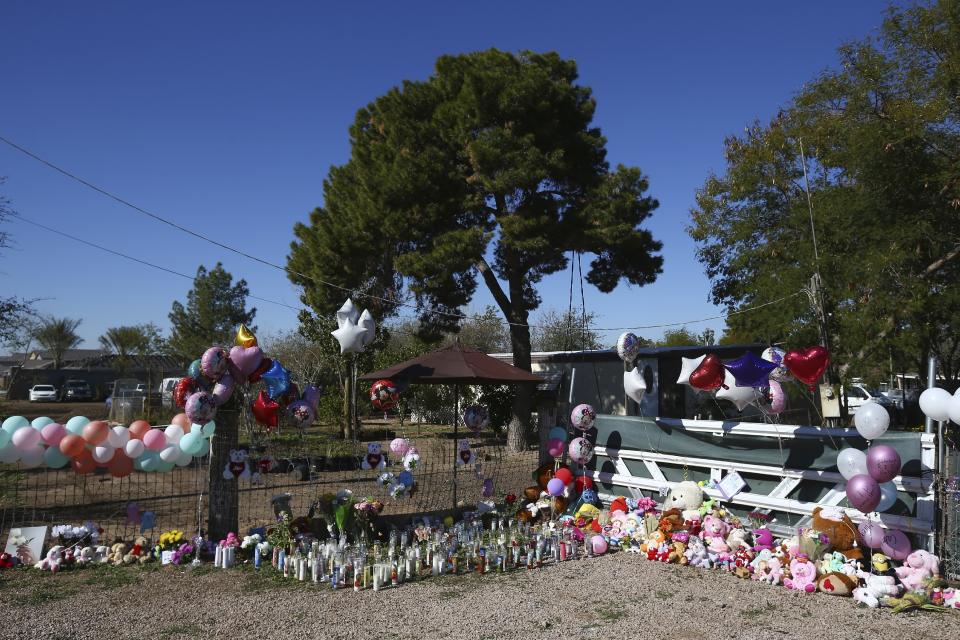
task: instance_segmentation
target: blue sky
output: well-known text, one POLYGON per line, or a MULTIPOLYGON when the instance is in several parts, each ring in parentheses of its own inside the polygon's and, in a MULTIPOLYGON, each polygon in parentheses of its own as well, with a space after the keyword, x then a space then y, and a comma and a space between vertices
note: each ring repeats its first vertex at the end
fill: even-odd
MULTIPOLYGON (((723 171, 722 140, 756 119, 767 120, 806 82, 835 62, 837 45, 877 32, 886 2, 589 3, 575 2, 396 3, 109 2, 84 3, 7 0, 4 7, 0 57, 0 134, 134 203, 253 254, 284 264, 294 225, 322 202, 322 181, 330 166, 344 162, 349 154, 347 130, 356 110, 404 79, 427 78, 438 55, 490 48, 552 50, 578 62, 581 82, 593 88, 598 104, 596 121, 608 139, 609 161, 642 167, 660 204, 648 226, 664 244, 664 272, 655 285, 640 288, 623 286, 607 296, 585 285, 586 302, 602 327, 647 325, 707 317, 720 312, 708 302, 709 284, 684 229, 696 190, 711 171, 723 171)), ((42 313, 84 318, 79 330, 90 347, 108 326, 154 321, 164 328, 173 299, 184 299, 190 282, 109 255, 17 222, 7 226, 17 244, 0 258, 0 294, 47 298, 38 305, 42 313)), ((10 148, 0 144, 0 176, 8 177, 3 193, 23 216, 187 274, 219 260, 237 277, 246 278, 253 294, 297 305, 297 293, 281 273, 165 227, 67 179, 10 148)), ((295 311, 257 302, 260 331, 295 328, 295 311)), ((546 307, 567 308, 569 272, 550 277, 541 288, 546 307)), ((723 320, 689 325, 690 329, 723 328, 723 320)), ((482 290, 472 308, 492 302, 482 290)), ((637 332, 655 338, 663 330, 637 332)))

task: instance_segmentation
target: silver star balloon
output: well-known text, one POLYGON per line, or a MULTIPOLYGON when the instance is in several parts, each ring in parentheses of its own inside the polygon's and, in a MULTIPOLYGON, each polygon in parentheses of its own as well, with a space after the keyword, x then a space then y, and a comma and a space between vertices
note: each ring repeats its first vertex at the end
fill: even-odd
POLYGON ((353 302, 349 297, 342 306, 336 313, 337 322, 339 328, 343 328, 348 321, 349 321, 356 325, 360 316, 360 314, 353 302))
POLYGON ((366 329, 359 326, 348 318, 345 323, 339 328, 331 332, 340 345, 341 350, 341 354, 361 351, 364 345, 363 341, 366 335, 366 329))
POLYGON ((632 370, 623 374, 624 390, 628 397, 641 404, 646 388, 646 384, 643 376, 636 366, 632 370))
POLYGON ((375 337, 376 321, 374 317, 368 310, 364 310, 360 316, 357 325, 365 330, 365 335, 363 341, 363 346, 367 346, 374 341, 375 337))

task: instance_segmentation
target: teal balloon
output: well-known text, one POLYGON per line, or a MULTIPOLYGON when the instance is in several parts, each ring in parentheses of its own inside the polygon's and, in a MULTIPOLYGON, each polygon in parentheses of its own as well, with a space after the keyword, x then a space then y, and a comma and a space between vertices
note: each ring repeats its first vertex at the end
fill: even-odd
POLYGON ((31 422, 32 427, 37 430, 42 430, 46 426, 53 423, 55 421, 48 417, 38 417, 31 422))
POLYGON ((198 433, 198 434, 202 433, 202 426, 198 424, 194 423, 193 423, 190 428, 189 433, 198 433))
POLYGON ((4 430, 0 429, 0 448, 4 447, 10 442, 11 438, 11 434, 4 430))
POLYGON ((74 416, 67 421, 65 427, 68 432, 73 434, 82 436, 84 427, 91 421, 87 418, 82 416, 74 416))
POLYGON ((192 456, 195 456, 200 447, 200 443, 202 439, 201 434, 191 431, 190 433, 186 434, 180 439, 179 446, 183 452, 192 456))
POLYGON ((24 416, 11 416, 2 422, 2 430, 11 435, 18 429, 31 426, 30 422, 24 416))
POLYGON ((194 455, 196 457, 202 457, 207 455, 210 451, 210 440, 205 438, 201 438, 199 447, 197 451, 194 455))
POLYGON ((202 430, 202 435, 207 438, 211 437, 215 433, 216 425, 214 421, 210 421, 203 425, 202 430))
POLYGON ((554 439, 567 440, 567 430, 562 427, 554 427, 549 431, 548 439, 554 439))
POLYGON ((189 366, 187 372, 188 376, 198 381, 202 376, 201 371, 201 360, 196 358, 189 366))
POLYGON ((139 471, 143 471, 142 463, 140 458, 137 458, 133 460, 133 466, 134 470, 139 471))
POLYGON ((0 449, 0 463, 13 464, 19 459, 21 453, 19 449, 10 443, 8 443, 1 448, 0 449))
POLYGON ((59 448, 51 446, 46 449, 43 456, 44 461, 47 467, 54 469, 58 469, 67 465, 70 460, 60 452, 59 448))
POLYGON ((157 460, 157 471, 164 473, 169 472, 173 469, 175 465, 175 461, 168 462, 164 461, 159 457, 157 460))
POLYGON ((147 472, 154 472, 158 470, 160 460, 158 454, 155 450, 146 450, 137 460, 140 464, 142 471, 147 472))

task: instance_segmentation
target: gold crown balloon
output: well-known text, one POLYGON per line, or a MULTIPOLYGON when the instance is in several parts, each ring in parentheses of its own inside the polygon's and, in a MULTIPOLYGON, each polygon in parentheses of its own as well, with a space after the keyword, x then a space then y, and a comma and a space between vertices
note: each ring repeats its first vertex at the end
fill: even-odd
POLYGON ((241 324, 238 330, 235 341, 236 345, 247 348, 258 346, 257 337, 243 324, 241 324))

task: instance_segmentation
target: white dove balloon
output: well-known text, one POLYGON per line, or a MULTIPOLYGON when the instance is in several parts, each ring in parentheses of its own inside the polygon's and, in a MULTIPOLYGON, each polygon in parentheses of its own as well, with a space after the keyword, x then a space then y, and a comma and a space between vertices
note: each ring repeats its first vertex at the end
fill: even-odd
POLYGON ((738 387, 734 376, 726 369, 724 383, 727 388, 722 387, 716 391, 716 398, 731 401, 740 412, 748 405, 756 401, 761 397, 758 389, 751 387, 738 387))
POLYGON ((360 316, 360 314, 353 303, 352 299, 348 298, 336 313, 338 327, 342 329, 348 321, 356 325, 360 316))
POLYGON ((374 341, 375 337, 376 321, 373 315, 368 310, 364 310, 360 316, 357 325, 365 330, 365 333, 363 341, 363 346, 367 346, 374 341))
POLYGON ((690 386, 689 377, 698 368, 707 355, 702 355, 697 358, 690 358, 682 357, 681 373, 676 383, 690 386))
POLYGON ((628 397, 632 399, 637 403, 641 403, 646 389, 646 384, 643 376, 636 366, 632 370, 623 374, 624 390, 628 397))
POLYGON ((331 332, 338 342, 341 349, 341 354, 355 352, 359 352, 363 349, 366 330, 348 319, 345 324, 336 330, 331 332))

